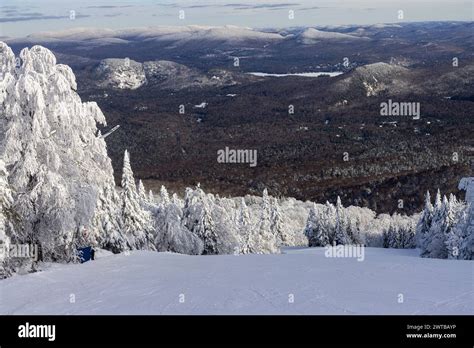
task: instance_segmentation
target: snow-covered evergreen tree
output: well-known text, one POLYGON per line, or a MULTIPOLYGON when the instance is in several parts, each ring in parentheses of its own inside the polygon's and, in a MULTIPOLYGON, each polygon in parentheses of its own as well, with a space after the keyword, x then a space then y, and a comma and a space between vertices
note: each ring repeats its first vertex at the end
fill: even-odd
POLYGON ((337 244, 349 244, 352 242, 348 234, 348 222, 347 217, 345 213, 344 207, 342 205, 340 197, 338 195, 336 206, 336 214, 335 233, 334 242, 337 244))
POLYGON ((291 245, 292 241, 292 237, 284 223, 283 215, 279 206, 277 198, 271 197, 270 200, 270 228, 273 234, 276 236, 278 245, 287 245, 285 246, 291 245))
POLYGON ((204 247, 202 240, 197 236, 186 228, 183 219, 183 212, 181 207, 173 202, 170 202, 165 205, 161 204, 161 208, 155 212, 155 237, 154 241, 157 251, 169 251, 179 253, 195 255, 199 255, 203 253, 204 247))
POLYGON ((474 216, 471 216, 470 212, 472 208, 469 204, 465 204, 456 200, 456 196, 452 196, 450 199, 450 204, 452 208, 452 219, 449 219, 449 214, 447 222, 448 226, 446 233, 445 245, 447 250, 447 257, 450 259, 472 259, 473 238, 472 233, 474 230, 474 216), (469 248, 469 238, 471 242, 471 244, 469 248), (473 226, 469 226, 471 222, 473 226), (471 218, 472 222, 469 221, 471 218))
MULTIPOLYGON (((453 232, 456 237, 456 242, 459 246, 459 252, 456 258, 466 260, 474 260, 474 204, 471 203, 467 205, 465 209, 459 214, 459 220, 453 228, 453 232)), ((456 253, 452 253, 454 259, 456 253)))
POLYGON ((238 252, 239 246, 239 242, 237 234, 237 227, 232 224, 233 219, 231 213, 228 212, 227 202, 219 198, 215 199, 213 195, 206 195, 199 185, 195 189, 187 188, 185 194, 183 213, 185 227, 204 241, 204 254, 230 254, 238 252))
POLYGON ((211 214, 210 208, 207 200, 203 200, 202 209, 200 209, 200 214, 197 223, 192 231, 204 242, 204 247, 203 254, 218 254, 218 236, 216 232, 216 226, 211 214))
POLYGON ((235 220, 235 215, 233 201, 226 198, 213 199, 213 195, 208 195, 209 204, 212 216, 215 223, 217 237, 217 249, 219 254, 239 254, 241 247, 241 239, 239 234, 237 225, 233 223, 235 220))
POLYGON ((240 246, 239 253, 243 254, 247 254, 252 252, 252 247, 255 243, 255 231, 252 227, 249 211, 244 198, 242 197, 240 201, 240 204, 238 212, 236 216, 237 218, 236 224, 238 229, 240 238, 239 241, 240 246))
POLYGON ((262 202, 260 210, 260 215, 257 227, 258 235, 257 233, 256 244, 253 248, 255 253, 276 253, 279 251, 277 239, 276 235, 271 231, 270 206, 270 200, 267 189, 264 189, 262 197, 262 202))
POLYGON ((432 223, 428 235, 428 240, 426 248, 427 252, 426 256, 433 258, 447 258, 447 251, 445 242, 446 240, 446 232, 448 228, 448 221, 451 217, 452 207, 448 200, 445 195, 441 204, 437 202, 435 206, 432 223))
POLYGON ((321 246, 325 246, 331 243, 331 235, 334 235, 335 225, 335 221, 329 221, 336 216, 332 214, 333 207, 327 202, 326 206, 320 209, 314 203, 309 213, 306 225, 305 232, 304 232, 308 239, 309 245, 313 247, 321 246))
POLYGON ((454 225, 456 226, 448 233, 446 237, 445 244, 447 251, 447 258, 450 259, 459 259, 460 257, 463 239, 462 236, 463 230, 462 226, 460 229, 458 225, 454 225))
POLYGON ((313 246, 319 246, 315 237, 316 233, 315 232, 317 228, 318 220, 318 215, 319 215, 317 207, 315 203, 314 202, 311 208, 310 208, 305 227, 304 234, 308 239, 308 246, 312 247, 313 246))
POLYGON ((18 237, 18 242, 36 244, 40 246, 42 257, 46 260, 66 261, 75 259, 79 232, 89 228, 96 209, 96 203, 100 191, 113 180, 113 173, 110 159, 107 155, 106 145, 96 126, 97 122, 105 125, 105 118, 95 102, 82 103, 76 91, 76 83, 74 75, 69 67, 56 63, 56 59, 50 51, 40 46, 34 46, 30 49, 26 48, 20 52, 21 63, 20 67, 15 67, 15 56, 7 45, 0 43, 0 57, 3 78, 0 85, 0 113, 1 123, 5 136, 1 140, 5 164, 10 174, 8 178, 10 186, 14 188, 13 207, 21 219, 23 227, 22 233, 18 237))
POLYGON ((406 222, 402 224, 398 230, 398 248, 408 249, 417 247, 416 246, 416 229, 415 225, 411 222, 406 222))
POLYGON ((163 184, 160 189, 160 193, 161 203, 164 205, 166 205, 170 203, 170 200, 168 192, 165 186, 163 184))
POLYGON ((237 216, 237 220, 236 222, 239 227, 248 226, 251 224, 251 221, 248 207, 247 206, 243 197, 242 196, 240 200, 239 201, 240 204, 237 216))
POLYGON ((184 206, 184 203, 182 199, 180 199, 176 193, 173 193, 172 197, 171 198, 171 202, 177 206, 181 208, 185 207, 184 206))
POLYGON ((148 201, 145 188, 143 183, 141 179, 140 179, 138 183, 137 189, 138 195, 142 203, 148 203, 148 201))
POLYGON ((328 235, 329 242, 332 246, 336 239, 335 235, 336 229, 336 207, 332 204, 330 202, 326 201, 324 209, 324 220, 323 218, 324 226, 323 224, 324 233, 328 235))
POLYGON ((141 206, 140 199, 135 182, 132 169, 130 163, 129 151, 125 150, 124 157, 122 179, 121 183, 122 189, 121 193, 122 215, 122 231, 126 236, 130 248, 139 250, 148 249, 155 249, 153 242, 153 224, 150 213, 141 206))
POLYGON ((152 190, 150 189, 148 193, 148 202, 152 204, 155 204, 155 200, 154 195, 152 190))
POLYGON ((418 222, 416 229, 416 236, 417 244, 420 249, 422 253, 427 253, 426 248, 428 240, 427 239, 429 231, 431 226, 433 215, 434 208, 431 202, 431 196, 428 190, 425 197, 425 202, 424 209, 421 216, 420 220, 418 222))
POLYGON ((425 257, 430 257, 430 251, 428 247, 430 244, 433 237, 434 227, 435 223, 438 224, 439 222, 442 206, 441 194, 439 188, 436 195, 434 206, 433 206, 431 215, 431 219, 427 218, 427 222, 430 222, 424 228, 428 227, 424 234, 422 234, 417 238, 420 238, 420 249, 421 251, 420 256, 425 257), (436 217, 436 222, 434 221, 436 217))
POLYGON ((121 198, 113 185, 106 185, 100 190, 97 201, 95 213, 91 223, 92 235, 93 236, 92 240, 84 241, 85 245, 90 244, 96 247, 98 246, 111 251, 115 253, 119 253, 130 249, 126 235, 122 231, 122 224, 123 224, 121 208, 121 198))
POLYGON ((353 244, 361 245, 365 245, 365 241, 361 228, 361 223, 360 218, 356 216, 356 217, 352 218, 348 217, 348 232, 349 238, 353 244))
POLYGON ((383 235, 383 247, 386 248, 396 248, 398 247, 397 234, 398 233, 397 229, 394 224, 394 223, 391 222, 386 230, 384 230, 383 235))

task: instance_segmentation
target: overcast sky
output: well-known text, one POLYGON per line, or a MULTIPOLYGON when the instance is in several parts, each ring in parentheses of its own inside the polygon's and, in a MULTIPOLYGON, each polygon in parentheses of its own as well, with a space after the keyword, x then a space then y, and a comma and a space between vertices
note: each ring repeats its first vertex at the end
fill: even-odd
POLYGON ((0 0, 0 36, 19 37, 33 33, 77 27, 121 28, 143 26, 196 24, 201 25, 236 25, 256 28, 302 26, 353 24, 392 23, 398 21, 398 10, 404 10, 404 21, 420 21, 451 20, 472 21, 474 16, 474 0, 294 0, 188 0, 182 1, 166 0, 0 0), (185 19, 181 21, 178 17, 180 10, 184 10, 185 19), (294 10, 295 18, 291 21, 288 16, 290 10, 294 10), (75 18, 70 20, 70 12, 74 10, 75 18))

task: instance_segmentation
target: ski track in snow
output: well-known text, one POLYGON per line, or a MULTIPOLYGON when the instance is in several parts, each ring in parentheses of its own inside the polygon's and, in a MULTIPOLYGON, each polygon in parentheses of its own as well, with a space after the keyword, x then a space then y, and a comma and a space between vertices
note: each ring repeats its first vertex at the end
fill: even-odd
POLYGON ((325 258, 323 248, 287 248, 282 255, 241 255, 197 256, 139 251, 127 254, 107 256, 81 265, 46 264, 43 271, 26 275, 16 275, 0 282, 0 314, 470 314, 474 314, 474 270, 472 261, 427 259, 418 257, 418 250, 365 248, 365 261, 359 262, 354 258, 325 258), (398 303, 398 294, 404 294, 404 303, 398 303), (180 293, 185 295, 184 303, 179 302, 180 293), (71 294, 75 295, 75 303, 70 303, 71 294), (290 294, 294 296, 294 303, 289 302, 290 294))

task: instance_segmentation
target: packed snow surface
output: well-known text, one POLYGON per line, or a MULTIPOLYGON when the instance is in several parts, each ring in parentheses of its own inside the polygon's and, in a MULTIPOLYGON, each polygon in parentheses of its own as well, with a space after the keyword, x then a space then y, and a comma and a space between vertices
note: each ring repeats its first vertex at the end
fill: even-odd
POLYGON ((84 264, 64 265, 50 264, 41 272, 25 275, 19 275, 0 281, 0 314, 470 314, 474 314, 473 261, 428 259, 420 258, 416 249, 397 249, 366 248, 363 262, 353 258, 326 258, 324 248, 291 248, 278 255, 247 255, 191 256, 178 254, 137 251, 129 254, 111 255, 98 254, 98 259, 84 264), (404 296, 403 302, 399 304, 400 295, 404 296))

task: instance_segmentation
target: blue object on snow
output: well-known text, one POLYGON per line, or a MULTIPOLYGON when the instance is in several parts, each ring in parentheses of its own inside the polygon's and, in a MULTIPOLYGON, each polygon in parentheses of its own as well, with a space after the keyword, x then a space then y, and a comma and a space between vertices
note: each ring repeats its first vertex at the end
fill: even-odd
POLYGON ((86 247, 80 248, 78 249, 78 253, 80 260, 81 264, 90 260, 94 260, 94 251, 91 246, 86 247))

